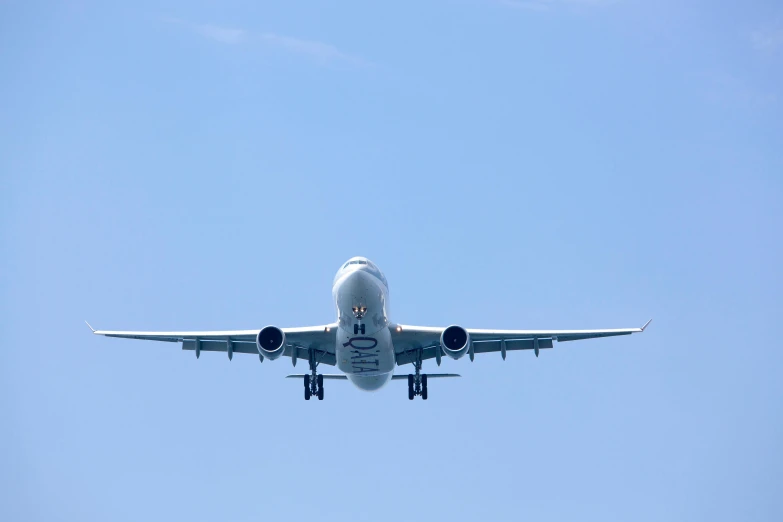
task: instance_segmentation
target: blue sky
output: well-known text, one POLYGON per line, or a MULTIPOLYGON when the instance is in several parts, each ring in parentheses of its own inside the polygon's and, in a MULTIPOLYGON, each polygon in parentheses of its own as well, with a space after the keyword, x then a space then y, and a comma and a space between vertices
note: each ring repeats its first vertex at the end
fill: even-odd
POLYGON ((7 520, 340 520, 759 520, 783 519, 783 440, 780 324, 783 211, 783 8, 776 2, 542 0, 375 3, 362 2, 137 2, 122 7, 104 2, 3 2, 0 6, 0 206, 2 339, 0 359, 0 519, 7 520), (393 383, 374 395, 331 382, 324 402, 304 402, 287 360, 259 364, 256 357, 184 353, 173 345, 95 338, 82 321, 104 329, 222 329, 319 324, 333 320, 330 281, 340 264, 353 255, 369 256, 384 270, 390 283, 393 319, 403 323, 481 328, 613 328, 653 323, 644 335, 557 345, 537 359, 530 353, 492 354, 442 364, 463 379, 432 382, 429 400, 408 402, 404 385, 393 383))

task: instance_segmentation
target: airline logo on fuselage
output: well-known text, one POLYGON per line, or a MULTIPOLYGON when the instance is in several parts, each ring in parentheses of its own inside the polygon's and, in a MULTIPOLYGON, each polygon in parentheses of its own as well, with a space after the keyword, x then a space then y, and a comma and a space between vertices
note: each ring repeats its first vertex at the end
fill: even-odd
POLYGON ((378 340, 372 337, 366 336, 356 336, 348 339, 349 340, 341 345, 345 348, 349 348, 350 360, 351 369, 353 373, 361 373, 378 371, 380 364, 379 357, 378 340))

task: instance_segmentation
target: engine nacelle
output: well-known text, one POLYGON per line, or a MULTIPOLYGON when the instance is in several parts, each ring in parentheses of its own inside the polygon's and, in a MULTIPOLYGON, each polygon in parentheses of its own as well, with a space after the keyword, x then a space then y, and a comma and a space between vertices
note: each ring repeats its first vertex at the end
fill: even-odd
POLYGON ((272 326, 268 326, 259 331, 256 338, 257 349, 262 356, 271 360, 275 360, 283 354, 285 346, 285 333, 279 328, 272 326))
POLYGON ((453 325, 446 328, 443 332, 440 339, 441 346, 444 353, 453 359, 458 359, 465 355, 468 351, 470 346, 470 337, 468 331, 459 326, 453 325))

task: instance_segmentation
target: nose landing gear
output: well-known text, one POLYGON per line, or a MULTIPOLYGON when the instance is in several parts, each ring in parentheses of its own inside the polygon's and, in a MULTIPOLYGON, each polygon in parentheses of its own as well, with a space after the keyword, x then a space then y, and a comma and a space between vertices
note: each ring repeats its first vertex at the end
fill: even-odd
POLYGON ((428 396, 427 379, 427 374, 421 374, 422 363, 421 358, 421 352, 419 351, 417 355, 417 358, 414 363, 415 374, 408 374, 408 396, 409 400, 413 400, 415 396, 421 396, 423 400, 427 400, 428 396))

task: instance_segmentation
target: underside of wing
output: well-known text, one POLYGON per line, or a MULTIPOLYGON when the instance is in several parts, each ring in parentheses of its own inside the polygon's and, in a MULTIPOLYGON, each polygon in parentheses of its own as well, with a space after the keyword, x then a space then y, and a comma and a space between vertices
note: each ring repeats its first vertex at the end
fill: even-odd
MULTIPOLYGON (((534 350, 537 356, 540 349, 552 348, 555 341, 560 342, 624 335, 643 332, 649 322, 639 328, 591 330, 506 330, 464 329, 469 337, 469 352, 471 360, 475 353, 501 352, 505 358, 505 351, 522 350, 534 350)), ((397 364, 400 365, 433 358, 440 359, 442 353, 440 338, 447 327, 425 327, 406 325, 396 325, 392 330, 392 337, 395 348, 397 364)))
MULTIPOLYGON (((236 353, 255 354, 263 361, 264 357, 259 354, 255 339, 261 330, 187 331, 163 331, 159 332, 141 331, 115 331, 93 330, 94 334, 108 337, 181 343, 182 349, 196 351, 197 356, 203 351, 227 352, 230 358, 236 353)), ((312 352, 318 362, 330 365, 336 365, 334 324, 308 327, 286 328, 279 329, 284 333, 285 343, 282 355, 292 358, 294 363, 299 359, 307 360, 312 352)))

